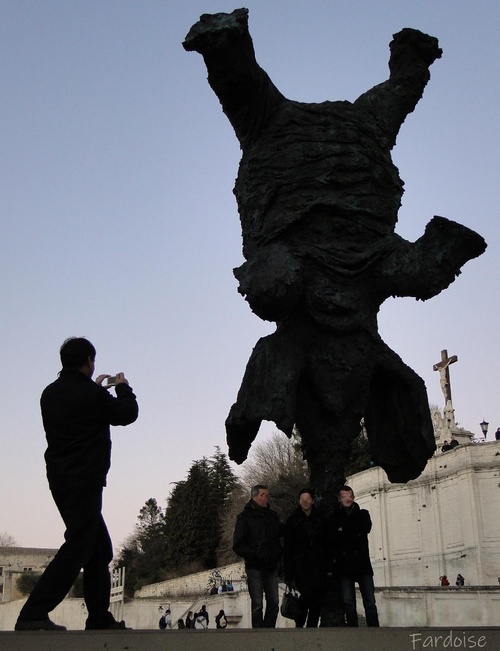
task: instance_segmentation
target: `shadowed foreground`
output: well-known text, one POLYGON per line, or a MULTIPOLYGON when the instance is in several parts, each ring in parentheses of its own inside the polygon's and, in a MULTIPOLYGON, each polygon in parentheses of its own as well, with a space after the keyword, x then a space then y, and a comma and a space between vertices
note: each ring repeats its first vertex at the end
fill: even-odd
POLYGON ((436 628, 432 629, 402 628, 357 629, 337 628, 333 629, 291 629, 204 631, 89 631, 81 631, 57 633, 47 632, 26 633, 0 632, 0 648, 5 651, 95 651, 102 649, 108 651, 164 651, 168 649, 175 651, 232 651, 236 648, 240 651, 335 651, 410 651, 425 649, 500 649, 500 628, 436 628))

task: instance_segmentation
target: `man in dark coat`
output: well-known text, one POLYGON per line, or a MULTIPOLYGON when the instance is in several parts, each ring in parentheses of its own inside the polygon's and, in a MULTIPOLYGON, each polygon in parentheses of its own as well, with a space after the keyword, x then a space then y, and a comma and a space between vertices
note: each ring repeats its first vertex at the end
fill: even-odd
POLYGON ((300 593, 299 603, 300 609, 300 615, 295 621, 297 627, 303 627, 307 621, 306 627, 318 627, 327 575, 327 520, 323 513, 318 510, 315 505, 314 492, 307 487, 299 492, 299 505, 289 517, 285 526, 284 549, 285 580, 287 584, 297 588, 300 593))
POLYGON ((100 375, 93 381, 96 351, 93 345, 85 338, 72 338, 65 341, 60 351, 62 369, 57 380, 44 389, 41 399, 42 418, 48 445, 45 455, 48 479, 51 492, 66 527, 64 543, 41 577, 21 611, 16 626, 16 630, 66 630, 50 621, 48 614, 64 599, 83 567, 83 591, 88 614, 86 629, 102 629, 125 628, 125 622, 116 622, 109 610, 111 585, 109 567, 113 554, 111 539, 101 513, 103 488, 110 465, 111 442, 109 425, 127 425, 134 422, 139 414, 136 398, 123 373, 118 373, 111 386, 115 385, 116 399, 101 384, 110 375, 100 375))
POLYGON ((368 626, 379 626, 378 614, 375 600, 373 574, 369 553, 368 540, 368 534, 372 527, 369 511, 360 508, 354 500, 354 494, 352 488, 348 486, 342 486, 339 491, 339 498, 340 508, 333 512, 330 520, 333 543, 335 566, 335 571, 341 580, 342 589, 347 625, 354 627, 358 626, 358 620, 356 606, 355 583, 358 583, 362 596, 366 619, 368 626))
POLYGON ((271 628, 275 627, 279 609, 278 578, 277 566, 282 554, 281 538, 283 534, 283 526, 276 512, 269 507, 269 493, 267 487, 263 485, 257 485, 251 488, 251 498, 243 510, 237 517, 233 538, 233 551, 244 559, 252 610, 252 628, 258 628, 262 627, 271 628), (265 593, 266 609, 263 615, 263 597, 265 593))

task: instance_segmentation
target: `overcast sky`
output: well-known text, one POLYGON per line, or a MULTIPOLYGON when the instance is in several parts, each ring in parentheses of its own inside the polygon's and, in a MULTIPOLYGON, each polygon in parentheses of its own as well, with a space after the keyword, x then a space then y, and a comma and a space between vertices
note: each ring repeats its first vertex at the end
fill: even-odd
MULTIPOLYGON (((239 293, 231 270, 242 263, 240 225, 232 191, 240 154, 236 138, 207 82, 202 56, 182 50, 182 40, 201 13, 233 10, 240 5, 224 0, 0 0, 1 257, 0 268, 2 307, 0 530, 10 533, 21 546, 59 547, 64 529, 48 491, 43 460, 45 441, 39 413, 39 395, 60 369, 58 349, 67 336, 87 336, 97 348, 96 373, 124 371, 139 398, 140 417, 133 426, 113 429, 113 458, 103 510, 116 548, 133 530, 140 507, 152 496, 163 506, 174 482, 183 479, 192 461, 212 454, 216 444, 226 451, 224 421, 237 393, 248 357, 258 338, 274 329, 254 316, 239 293)), ((426 381, 430 402, 443 406, 438 373, 431 371, 443 348, 460 359, 451 368, 451 383, 457 422, 479 436, 481 419, 490 421, 490 439, 500 423, 499 385, 498 300, 500 231, 498 227, 500 6, 498 0, 467 1, 249 0, 250 26, 258 61, 286 97, 302 101, 351 100, 388 77, 389 40, 403 27, 414 27, 439 38, 444 54, 431 68, 431 80, 419 105, 404 123, 392 155, 406 186, 396 232, 413 242, 434 214, 447 217, 477 230, 488 242, 486 254, 464 266, 462 274, 449 289, 424 304, 409 298, 386 301, 379 315, 381 337, 426 381)), ((258 440, 276 428, 266 424, 258 440)))

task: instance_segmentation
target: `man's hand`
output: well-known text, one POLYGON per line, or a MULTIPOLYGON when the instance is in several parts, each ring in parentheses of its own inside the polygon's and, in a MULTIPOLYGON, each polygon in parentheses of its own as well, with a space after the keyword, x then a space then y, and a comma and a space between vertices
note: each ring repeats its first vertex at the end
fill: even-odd
MULTIPOLYGON (((123 372, 121 372, 114 376, 115 380, 112 384, 108 385, 104 385, 105 388, 111 388, 119 384, 125 384, 130 385, 123 372)), ((97 377, 95 381, 97 384, 102 385, 103 381, 108 378, 113 377, 109 374, 102 374, 97 377)))
POLYGON ((117 385, 122 383, 128 385, 129 385, 129 383, 125 376, 123 372, 121 372, 116 374, 116 380, 115 384, 117 385))

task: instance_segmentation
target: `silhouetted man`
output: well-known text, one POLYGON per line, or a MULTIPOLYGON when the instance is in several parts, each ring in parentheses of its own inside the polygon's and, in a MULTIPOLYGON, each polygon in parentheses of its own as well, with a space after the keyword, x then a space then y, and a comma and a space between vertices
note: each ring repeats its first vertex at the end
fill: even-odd
POLYGON ((125 623, 116 621, 109 611, 111 585, 109 567, 113 554, 111 539, 102 515, 102 492, 110 465, 111 442, 109 425, 127 425, 137 420, 138 410, 136 398, 123 373, 117 373, 115 380, 116 399, 101 384, 110 375, 100 375, 93 381, 96 352, 94 346, 85 338, 71 338, 64 342, 60 351, 62 367, 58 379, 43 390, 41 398, 42 417, 48 445, 45 455, 48 481, 53 497, 66 526, 65 541, 39 580, 19 615, 15 630, 65 630, 65 627, 54 624, 47 615, 64 599, 83 567, 83 591, 88 614, 86 629, 125 629, 125 623))

